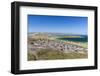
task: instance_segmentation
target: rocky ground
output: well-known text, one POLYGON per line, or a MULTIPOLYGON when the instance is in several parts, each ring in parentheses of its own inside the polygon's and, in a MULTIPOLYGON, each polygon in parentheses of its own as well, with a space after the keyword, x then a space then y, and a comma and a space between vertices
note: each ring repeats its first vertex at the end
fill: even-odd
POLYGON ((44 35, 38 34, 40 35, 34 35, 28 38, 28 60, 42 60, 57 59, 68 59, 83 58, 87 58, 87 48, 82 45, 79 43, 67 41, 58 40, 50 36, 49 38, 49 36, 45 34, 46 35, 42 34, 44 35))

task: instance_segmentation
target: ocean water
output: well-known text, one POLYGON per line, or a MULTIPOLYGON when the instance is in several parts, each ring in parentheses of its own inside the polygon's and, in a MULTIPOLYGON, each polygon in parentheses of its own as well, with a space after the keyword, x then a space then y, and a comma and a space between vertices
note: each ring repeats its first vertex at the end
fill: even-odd
POLYGON ((66 38, 62 37, 57 39, 63 40, 67 41, 66 40, 70 41, 79 42, 87 42, 88 40, 88 36, 84 35, 85 36, 81 35, 80 38, 66 38))

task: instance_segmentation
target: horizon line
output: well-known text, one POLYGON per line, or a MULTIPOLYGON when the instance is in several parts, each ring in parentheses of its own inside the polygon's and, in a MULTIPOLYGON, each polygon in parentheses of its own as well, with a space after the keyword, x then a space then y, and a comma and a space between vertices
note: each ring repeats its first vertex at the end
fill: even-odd
MULTIPOLYGON (((57 32, 27 32, 30 33, 56 33, 67 34, 73 34, 75 33, 69 33, 57 32)), ((77 35, 89 35, 87 34, 75 34, 77 35)))

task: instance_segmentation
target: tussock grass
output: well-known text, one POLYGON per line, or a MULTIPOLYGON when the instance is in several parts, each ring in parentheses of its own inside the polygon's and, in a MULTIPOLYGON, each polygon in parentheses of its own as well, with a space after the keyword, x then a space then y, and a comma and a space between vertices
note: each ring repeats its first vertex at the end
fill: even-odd
POLYGON ((29 61, 36 60, 37 60, 37 58, 35 54, 28 52, 28 59, 29 61))
POLYGON ((31 60, 50 60, 63 59, 76 59, 87 58, 88 57, 87 53, 83 53, 73 52, 65 53, 61 51, 54 50, 46 49, 41 49, 40 51, 36 51, 38 52, 36 53, 38 58, 37 59, 33 53, 28 53, 28 58, 29 62, 31 60))

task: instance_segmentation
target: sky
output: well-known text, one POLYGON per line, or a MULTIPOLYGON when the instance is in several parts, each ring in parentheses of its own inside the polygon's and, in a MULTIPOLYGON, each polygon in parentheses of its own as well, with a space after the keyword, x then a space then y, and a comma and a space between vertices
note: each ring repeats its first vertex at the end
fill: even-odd
POLYGON ((74 16, 57 16, 43 15, 28 15, 28 32, 44 32, 59 33, 74 34, 87 35, 88 20, 88 17, 84 17, 74 16))

